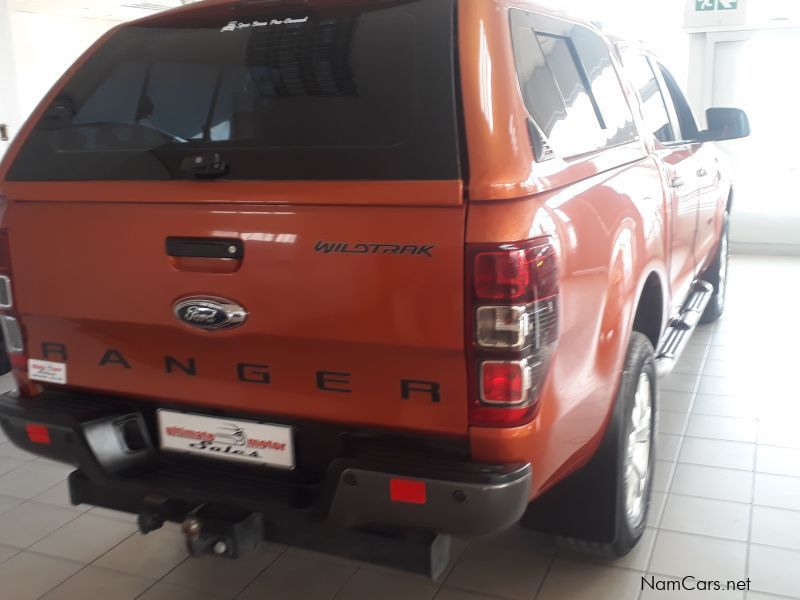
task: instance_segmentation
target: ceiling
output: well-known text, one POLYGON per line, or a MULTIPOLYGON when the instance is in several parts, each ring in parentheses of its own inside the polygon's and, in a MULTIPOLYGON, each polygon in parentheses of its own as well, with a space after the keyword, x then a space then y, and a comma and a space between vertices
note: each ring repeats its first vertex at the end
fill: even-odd
MULTIPOLYGON (((31 12, 104 19, 125 20, 190 3, 198 0, 7 0, 11 11, 31 12)), ((664 27, 659 15, 673 12, 682 13, 684 4, 695 0, 663 0, 656 2, 637 0, 542 0, 591 19, 595 19, 611 25, 616 25, 618 21, 634 21, 637 33, 643 26, 651 25, 656 32, 664 27)), ((800 20, 800 3, 796 0, 740 0, 740 4, 746 4, 750 15, 749 22, 792 21, 800 20)))
POLYGON ((120 20, 125 20, 187 4, 196 0, 9 0, 9 7, 11 11, 42 13, 90 18, 120 20))

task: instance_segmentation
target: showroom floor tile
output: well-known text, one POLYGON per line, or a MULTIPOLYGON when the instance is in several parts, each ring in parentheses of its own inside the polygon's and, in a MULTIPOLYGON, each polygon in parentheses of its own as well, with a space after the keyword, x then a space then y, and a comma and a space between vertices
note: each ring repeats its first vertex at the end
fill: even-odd
MULTIPOLYGON (((65 478, 71 469, 13 448, 0 433, 0 599, 5 600, 44 599, 177 600, 484 600, 629 599, 700 598, 748 600, 800 599, 800 396, 796 383, 797 339, 800 329, 793 317, 800 288, 800 258, 734 257, 726 315, 717 324, 699 329, 674 373, 660 383, 658 453, 649 525, 639 546, 626 558, 615 560, 582 557, 558 548, 550 537, 516 528, 488 540, 455 541, 452 565, 440 581, 280 545, 266 545, 258 554, 240 562, 187 558, 181 534, 172 526, 146 536, 136 533, 135 520, 129 515, 68 503, 65 478), (667 592, 647 586, 672 584, 686 575, 724 581, 751 578, 751 591, 667 592), (770 305, 754 318, 754 307, 763 306, 766 298, 770 305)), ((10 384, 7 378, 0 378, 0 386, 10 384)))

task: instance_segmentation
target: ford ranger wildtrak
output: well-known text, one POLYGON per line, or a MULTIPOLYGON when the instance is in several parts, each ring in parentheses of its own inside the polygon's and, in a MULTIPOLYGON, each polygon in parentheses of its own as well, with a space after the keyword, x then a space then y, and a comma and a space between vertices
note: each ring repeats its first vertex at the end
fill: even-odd
POLYGON ((623 555, 635 545, 645 526, 652 482, 657 378, 670 371, 698 322, 715 320, 724 309, 732 177, 726 158, 711 142, 748 135, 747 116, 733 108, 710 109, 702 130, 674 78, 656 57, 636 45, 608 38, 590 24, 523 0, 208 0, 117 27, 89 49, 49 92, 10 148, 0 168, 0 322, 18 390, 0 397, 0 420, 7 437, 29 452, 77 466, 68 481, 72 500, 135 513, 145 534, 169 520, 182 523, 191 552, 237 557, 266 537, 374 559, 383 540, 424 550, 435 575, 451 535, 487 536, 519 523, 558 535, 594 552, 623 555))

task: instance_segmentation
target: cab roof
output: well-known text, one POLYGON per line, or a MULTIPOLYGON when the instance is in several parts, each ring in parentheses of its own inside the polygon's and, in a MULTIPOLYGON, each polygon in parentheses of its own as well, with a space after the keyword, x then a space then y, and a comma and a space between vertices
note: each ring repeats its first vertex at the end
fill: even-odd
MULTIPOLYGON (((343 6, 358 4, 389 5, 400 4, 412 0, 203 0, 135 20, 131 24, 152 26, 167 25, 174 25, 185 21, 190 22, 196 19, 215 18, 235 18, 238 13, 249 15, 284 9, 301 11, 305 8, 343 6)), ((591 28, 596 29, 594 25, 585 20, 551 5, 531 0, 455 0, 460 3, 478 2, 482 4, 492 3, 502 8, 518 7, 552 17, 567 19, 591 28)))

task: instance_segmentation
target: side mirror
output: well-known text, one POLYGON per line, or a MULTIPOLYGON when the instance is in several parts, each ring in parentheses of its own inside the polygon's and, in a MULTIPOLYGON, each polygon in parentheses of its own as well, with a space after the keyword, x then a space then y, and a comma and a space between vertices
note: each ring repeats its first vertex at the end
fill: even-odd
POLYGON ((701 141, 721 141, 730 140, 748 137, 750 134, 750 127, 748 118, 746 114, 743 110, 735 108, 709 108, 706 112, 708 129, 700 133, 701 141))

